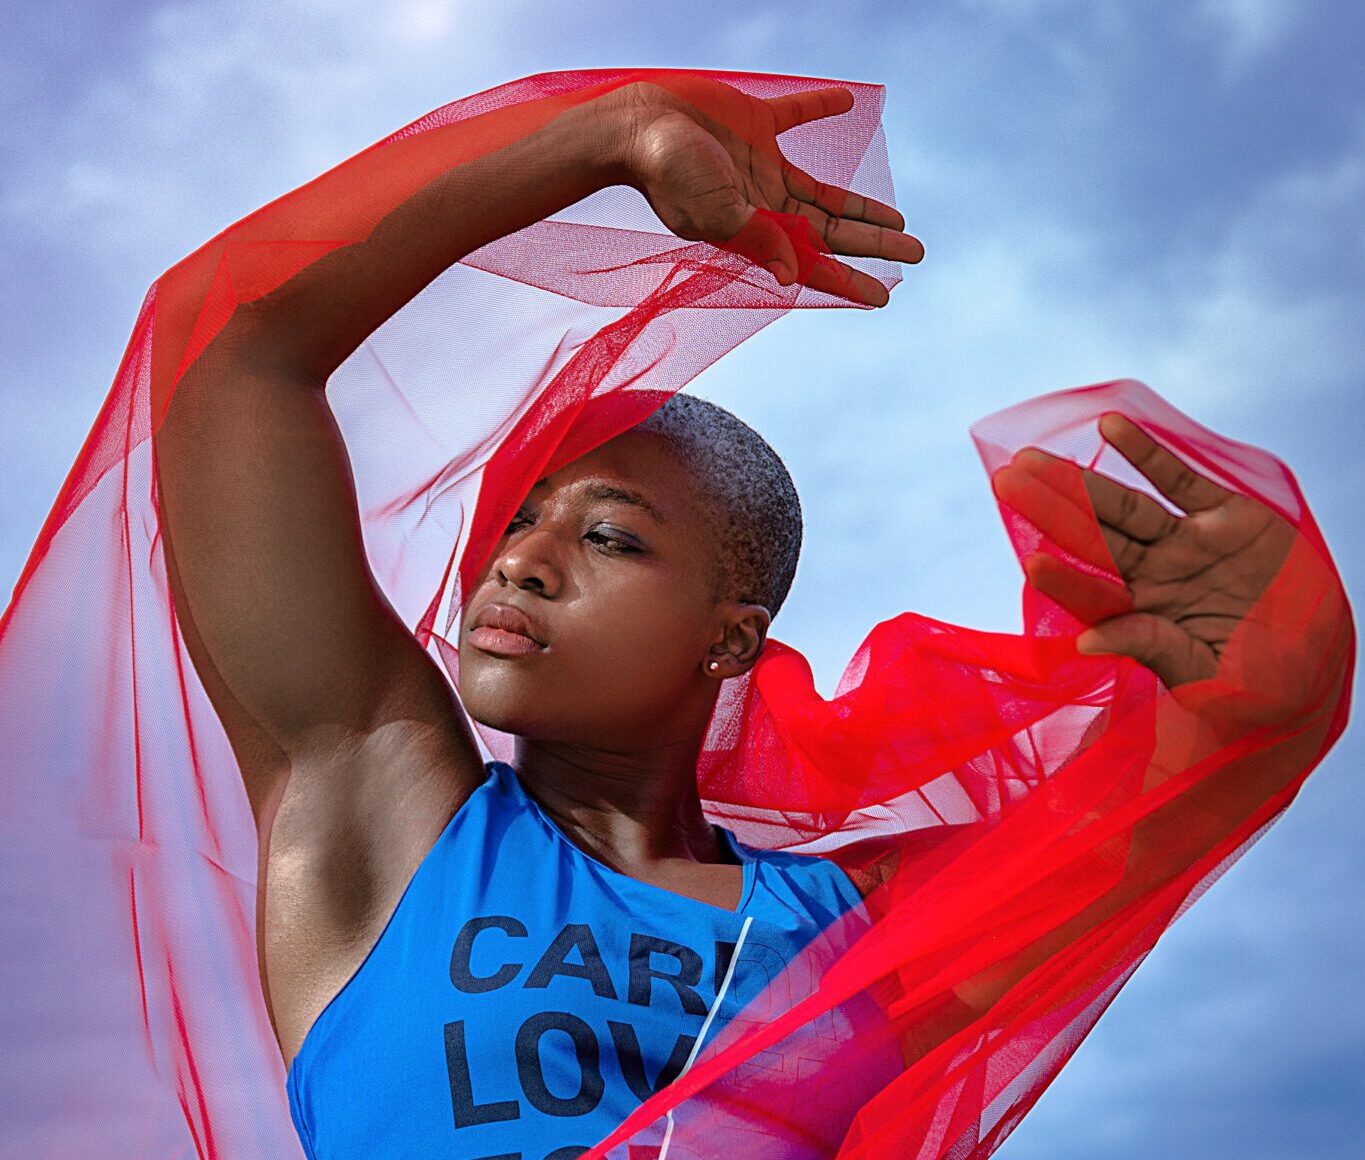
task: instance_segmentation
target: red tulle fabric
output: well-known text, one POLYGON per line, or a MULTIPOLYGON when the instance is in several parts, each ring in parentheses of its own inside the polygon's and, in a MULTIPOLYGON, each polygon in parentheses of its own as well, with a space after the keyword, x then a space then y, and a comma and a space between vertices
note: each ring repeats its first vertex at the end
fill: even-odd
MULTIPOLYGON (((1021 635, 986 634, 908 613, 875 627, 854 655, 832 700, 817 695, 802 655, 774 641, 752 674, 724 686, 698 775, 708 813, 752 845, 823 853, 878 886, 867 899, 871 926, 829 931, 668 1085, 588 1155, 623 1160, 714 1155, 969 1158, 988 1156, 1030 1108, 1165 929, 1275 819, 1346 723, 1354 636, 1338 577, 1292 475, 1271 456, 1212 434, 1135 382, 1117 382, 1039 398, 986 419, 973 430, 988 473, 1030 443, 1141 486, 1096 432, 1100 415, 1120 410, 1208 477, 1273 506, 1297 527, 1299 540, 1257 611, 1277 641, 1311 642, 1326 659, 1309 677, 1248 631, 1235 638, 1217 678, 1170 692, 1134 662, 1076 653, 1077 621, 1039 594, 1026 592, 1021 635), (982 1014, 959 1015, 993 971, 1015 979, 982 1014)), ((150 442, 180 375, 234 312, 333 250, 365 238, 383 214, 446 169, 532 132, 563 109, 634 74, 583 71, 531 77, 444 107, 230 228, 165 274, 150 290, 114 385, 41 533, 0 626, 0 871, 6 909, 1 985, 6 1051, 0 1152, 33 1157, 256 1158, 299 1154, 283 1093, 284 1072, 260 993, 255 942, 257 839, 232 752, 186 654, 167 587, 150 442)), ((789 310, 848 304, 799 284, 785 289, 733 247, 683 242, 664 231, 633 192, 615 188, 468 256, 386 323, 332 376, 327 392, 351 451, 370 566, 393 606, 453 678, 461 590, 534 480, 641 419, 718 357, 789 310)), ((854 110, 783 135, 786 156, 827 182, 891 201, 877 86, 853 85, 854 110)), ((1014 546, 1103 572, 1104 555, 1081 558, 1002 507, 1014 546)), ((759 97, 830 83, 775 76, 707 74, 759 97)), ((890 263, 859 261, 890 288, 898 276, 890 263)), ((804 270, 822 257, 796 229, 804 270)), ((507 756, 509 739, 483 731, 490 754, 507 756)))

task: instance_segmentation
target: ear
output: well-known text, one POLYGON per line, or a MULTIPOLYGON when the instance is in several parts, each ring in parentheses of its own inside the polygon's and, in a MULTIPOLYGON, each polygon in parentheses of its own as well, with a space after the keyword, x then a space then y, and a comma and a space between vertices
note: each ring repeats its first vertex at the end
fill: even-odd
POLYGON ((712 645, 702 663, 703 673, 718 680, 741 675, 751 669, 762 654, 771 620, 770 612, 763 605, 732 602, 723 609, 724 618, 722 631, 712 645))

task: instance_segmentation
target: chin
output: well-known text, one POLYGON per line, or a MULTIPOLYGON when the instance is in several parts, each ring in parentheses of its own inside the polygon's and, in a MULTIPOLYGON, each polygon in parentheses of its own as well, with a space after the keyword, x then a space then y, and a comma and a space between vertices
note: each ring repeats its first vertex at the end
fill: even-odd
POLYGON ((487 667, 477 663, 461 665, 457 691, 460 701, 468 715, 482 726, 521 737, 541 737, 554 731, 544 718, 545 698, 525 681, 516 679, 514 674, 487 667))
POLYGON ((467 714, 480 725, 505 732, 521 735, 525 726, 529 724, 527 711, 517 704, 517 698, 509 697, 486 687, 491 682, 475 681, 467 683, 461 680, 458 690, 459 698, 467 714))

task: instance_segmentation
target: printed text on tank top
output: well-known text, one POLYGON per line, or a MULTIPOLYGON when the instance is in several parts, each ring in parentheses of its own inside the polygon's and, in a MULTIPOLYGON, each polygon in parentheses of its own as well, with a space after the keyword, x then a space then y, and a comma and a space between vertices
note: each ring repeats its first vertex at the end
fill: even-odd
MULTIPOLYGON (((801 997, 787 967, 804 947, 862 901, 847 876, 823 859, 755 850, 717 827, 742 875, 735 909, 716 906, 619 873, 575 845, 530 797, 510 766, 490 762, 488 778, 460 808, 423 861, 367 958, 316 1020, 287 1073, 291 1111, 310 1160, 343 1160, 364 1155, 559 1160, 592 1146, 650 1096, 675 1079, 724 1028, 769 1019, 801 997)), ((834 1050, 854 1033, 846 1020, 832 1022, 818 1049, 834 1050)), ((808 1066, 809 1044, 786 1067, 808 1066)))

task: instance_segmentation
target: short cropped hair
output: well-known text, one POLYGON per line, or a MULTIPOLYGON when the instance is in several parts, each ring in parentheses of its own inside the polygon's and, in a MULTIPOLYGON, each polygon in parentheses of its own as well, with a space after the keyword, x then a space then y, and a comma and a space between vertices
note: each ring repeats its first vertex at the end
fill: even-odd
POLYGON ((717 524, 715 585, 717 598, 762 605, 775 617, 793 583, 802 541, 802 512, 796 488, 782 459, 758 433, 726 409, 697 396, 677 393, 636 427, 664 437, 696 481, 703 502, 717 524))

